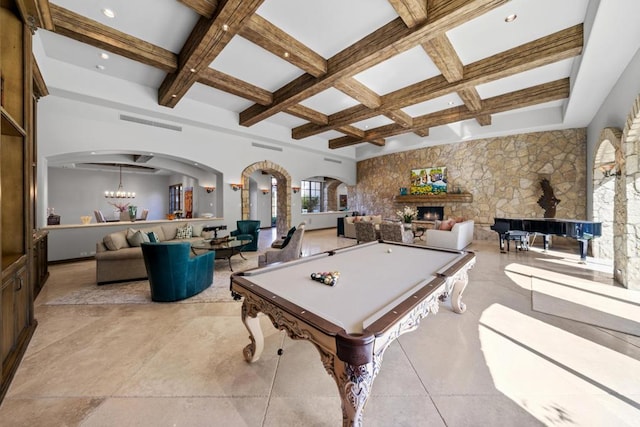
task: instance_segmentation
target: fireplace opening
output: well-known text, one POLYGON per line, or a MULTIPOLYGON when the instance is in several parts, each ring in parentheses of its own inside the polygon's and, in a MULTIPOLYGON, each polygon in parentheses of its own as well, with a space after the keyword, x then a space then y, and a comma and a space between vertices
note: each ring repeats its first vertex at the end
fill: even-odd
POLYGON ((420 220, 442 220, 444 216, 444 207, 438 206, 420 206, 416 208, 418 212, 417 219, 420 220))

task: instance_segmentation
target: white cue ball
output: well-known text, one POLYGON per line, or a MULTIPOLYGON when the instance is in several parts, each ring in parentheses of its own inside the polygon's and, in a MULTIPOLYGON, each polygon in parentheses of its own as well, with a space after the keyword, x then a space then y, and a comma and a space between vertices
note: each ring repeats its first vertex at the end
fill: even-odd
POLYGON ((392 253, 392 249, 390 248, 388 248, 387 251, 387 253, 392 253))

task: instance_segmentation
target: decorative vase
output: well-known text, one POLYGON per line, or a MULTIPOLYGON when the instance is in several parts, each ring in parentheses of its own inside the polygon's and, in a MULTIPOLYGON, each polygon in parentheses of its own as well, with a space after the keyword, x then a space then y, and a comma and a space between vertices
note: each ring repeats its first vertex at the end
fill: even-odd
POLYGON ((134 221, 136 220, 137 212, 137 207, 135 206, 129 206, 128 208, 128 212, 129 220, 133 222, 134 221))

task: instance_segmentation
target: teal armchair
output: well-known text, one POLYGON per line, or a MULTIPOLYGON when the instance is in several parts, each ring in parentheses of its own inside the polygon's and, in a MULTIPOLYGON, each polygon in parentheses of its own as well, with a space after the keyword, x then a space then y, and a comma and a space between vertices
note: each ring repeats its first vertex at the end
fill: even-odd
POLYGON ((151 299, 158 302, 167 302, 176 301, 188 298, 201 292, 210 286, 213 281, 215 251, 211 251, 192 257, 190 256, 191 252, 190 243, 186 242, 171 243, 167 242, 159 242, 157 243, 142 243, 141 247, 150 285, 151 299))
POLYGON ((251 243, 244 246, 243 251, 258 251, 258 241, 260 229, 260 220, 238 220, 237 223, 237 229, 230 232, 230 235, 235 237, 238 240, 251 240, 251 243))

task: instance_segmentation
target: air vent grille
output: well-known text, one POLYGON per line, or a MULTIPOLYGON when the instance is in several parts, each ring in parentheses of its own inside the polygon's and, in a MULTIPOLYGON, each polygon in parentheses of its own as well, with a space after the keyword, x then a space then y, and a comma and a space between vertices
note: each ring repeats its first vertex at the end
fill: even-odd
POLYGON ((328 158, 324 158, 325 161, 330 162, 341 164, 342 164, 342 161, 335 159, 328 158))
POLYGON ((154 121, 140 118, 126 115, 120 113, 120 120, 132 122, 145 125, 162 128, 180 132, 182 132, 182 127, 154 121))
POLYGON ((272 150, 281 152, 284 150, 280 147, 276 147, 268 145, 252 142, 252 146, 254 147, 272 150))

